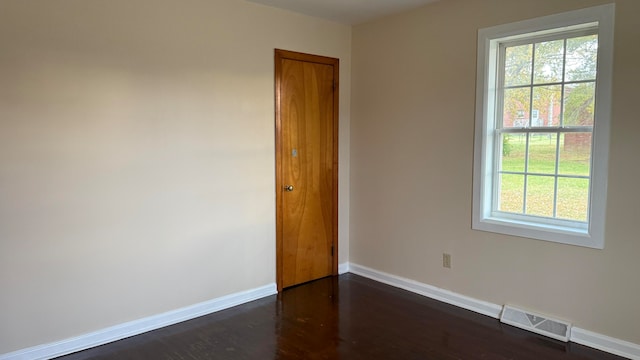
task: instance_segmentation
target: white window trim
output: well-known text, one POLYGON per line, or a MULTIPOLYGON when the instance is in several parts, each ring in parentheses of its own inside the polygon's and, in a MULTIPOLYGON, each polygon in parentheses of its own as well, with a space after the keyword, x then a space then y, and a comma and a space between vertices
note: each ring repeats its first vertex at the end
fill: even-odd
POLYGON ((478 47, 474 160, 472 229, 600 249, 604 248, 606 198, 610 128, 614 22, 615 4, 607 4, 488 28, 480 29, 478 33, 478 47), (495 141, 487 136, 493 136, 490 126, 493 122, 490 117, 495 116, 496 83, 498 40, 513 39, 528 36, 532 33, 544 34, 563 29, 568 30, 589 23, 598 23, 598 54, 595 119, 593 134, 592 163, 589 216, 588 226, 583 229, 516 220, 505 217, 492 217, 491 213, 492 175, 493 148, 489 143, 495 141))

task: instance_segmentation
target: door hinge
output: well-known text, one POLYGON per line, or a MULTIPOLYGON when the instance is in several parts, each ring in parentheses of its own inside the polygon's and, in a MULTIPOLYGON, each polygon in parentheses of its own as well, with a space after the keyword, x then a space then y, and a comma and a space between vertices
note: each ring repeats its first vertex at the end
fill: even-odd
POLYGON ((331 256, 334 256, 334 245, 332 245, 331 248, 331 256))

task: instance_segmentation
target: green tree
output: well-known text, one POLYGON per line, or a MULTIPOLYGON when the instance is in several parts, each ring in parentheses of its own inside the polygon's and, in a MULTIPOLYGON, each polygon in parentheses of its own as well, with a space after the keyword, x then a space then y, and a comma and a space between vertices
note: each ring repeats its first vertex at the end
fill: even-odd
POLYGON ((593 125, 593 117, 597 60, 597 35, 590 35, 565 40, 557 40, 507 47, 505 51, 504 84, 505 88, 503 107, 503 126, 556 126, 560 124, 560 105, 563 100, 564 125, 593 125), (561 82, 566 81, 587 81, 579 83, 566 85, 563 94, 561 82), (538 123, 530 122, 531 116, 538 114, 538 123))

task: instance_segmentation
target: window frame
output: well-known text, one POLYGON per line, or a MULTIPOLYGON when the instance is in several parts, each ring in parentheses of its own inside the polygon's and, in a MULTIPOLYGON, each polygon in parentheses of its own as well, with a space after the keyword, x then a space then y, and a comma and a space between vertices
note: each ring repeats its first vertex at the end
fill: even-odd
POLYGON ((608 4, 481 29, 478 32, 478 43, 474 164, 472 229, 600 249, 604 248, 604 239, 610 127, 614 20, 615 4, 608 4), (597 26, 598 42, 598 54, 595 101, 595 118, 592 133, 591 164, 588 217, 586 226, 577 221, 560 221, 528 215, 513 216, 492 211, 496 193, 494 177, 499 173, 494 163, 499 159, 494 142, 499 141, 500 133, 495 130, 495 123, 501 119, 497 96, 499 76, 499 51, 501 43, 552 36, 559 33, 569 33, 590 28, 597 26))

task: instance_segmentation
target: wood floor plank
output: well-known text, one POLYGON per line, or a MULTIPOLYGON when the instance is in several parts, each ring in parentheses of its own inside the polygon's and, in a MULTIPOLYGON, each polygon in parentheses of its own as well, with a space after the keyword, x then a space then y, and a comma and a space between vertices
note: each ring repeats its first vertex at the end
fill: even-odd
POLYGON ((288 289, 282 293, 229 309, 109 344, 58 358, 62 360, 97 359, 154 359, 175 360, 198 359, 425 359, 521 359, 525 360, 584 359, 612 360, 622 358, 577 344, 567 344, 503 324, 497 320, 351 274, 346 274, 339 277, 330 277, 288 289))

